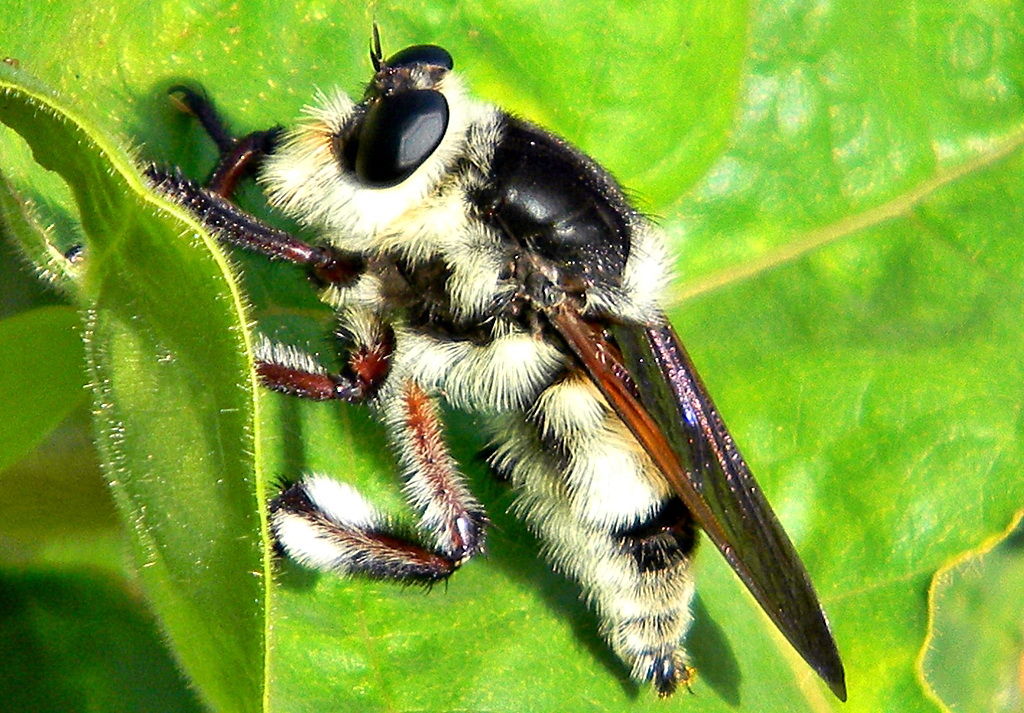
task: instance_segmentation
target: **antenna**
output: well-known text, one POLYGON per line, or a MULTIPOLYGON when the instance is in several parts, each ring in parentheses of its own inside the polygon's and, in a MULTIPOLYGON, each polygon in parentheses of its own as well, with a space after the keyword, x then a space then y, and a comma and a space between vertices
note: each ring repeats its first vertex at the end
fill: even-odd
POLYGON ((370 51, 370 56, 371 62, 375 71, 379 71, 383 65, 383 59, 379 29, 377 22, 374 20, 372 24, 372 39, 370 51))

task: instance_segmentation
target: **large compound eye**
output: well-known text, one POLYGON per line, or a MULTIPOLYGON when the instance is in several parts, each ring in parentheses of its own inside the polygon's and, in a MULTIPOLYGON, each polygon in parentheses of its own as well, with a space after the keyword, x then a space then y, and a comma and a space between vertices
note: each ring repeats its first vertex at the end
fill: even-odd
POLYGON ((400 93, 380 98, 367 113, 359 139, 355 168, 357 176, 365 183, 377 187, 387 187, 401 182, 425 162, 442 141, 448 125, 449 117, 448 102, 441 93, 431 90, 418 90, 400 93))
POLYGON ((386 60, 385 65, 392 68, 401 67, 410 67, 416 65, 438 66, 449 70, 453 69, 453 60, 449 52, 441 47, 434 45, 414 45, 399 51, 386 60))

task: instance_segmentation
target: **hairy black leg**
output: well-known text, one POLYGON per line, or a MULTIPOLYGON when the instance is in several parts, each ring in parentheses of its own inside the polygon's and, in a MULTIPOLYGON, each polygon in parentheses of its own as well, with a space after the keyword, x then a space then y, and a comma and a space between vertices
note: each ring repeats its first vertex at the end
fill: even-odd
POLYGON ((264 386, 278 392, 312 400, 341 400, 351 402, 361 402, 373 396, 387 377, 390 369, 390 360, 394 347, 394 332, 386 326, 381 329, 379 338, 369 343, 360 344, 349 350, 345 374, 331 374, 311 356, 293 347, 279 344, 263 338, 258 342, 256 350, 256 369, 264 386))
POLYGON ((170 197, 194 214, 223 241, 270 257, 310 267, 317 278, 324 283, 345 285, 355 281, 363 273, 364 263, 359 256, 343 253, 328 247, 310 245, 279 229, 275 228, 244 212, 221 196, 172 171, 151 165, 144 173, 153 182, 154 188, 170 197))
POLYGON ((357 381, 342 375, 308 370, 258 358, 256 362, 256 370, 263 385, 272 390, 289 395, 316 401, 341 400, 349 402, 359 402, 365 400, 365 391, 357 381))
POLYGON ((83 257, 83 246, 80 244, 74 244, 63 254, 66 260, 73 265, 80 263, 83 257))
POLYGON ((422 512, 419 531, 433 540, 436 550, 423 546, 407 534, 396 531, 352 486, 321 475, 309 475, 283 491, 270 505, 271 523, 278 548, 300 563, 315 568, 404 581, 431 583, 448 577, 469 558, 482 550, 487 519, 480 504, 471 496, 447 449, 436 403, 418 386, 410 381, 382 395, 385 418, 392 427, 393 438, 406 478, 405 493, 412 505, 422 512))
POLYGON ((254 170, 259 164, 263 157, 270 153, 281 132, 280 127, 268 130, 253 132, 237 140, 231 150, 222 154, 206 183, 208 190, 225 197, 230 197, 234 192, 239 181, 254 170))
POLYGON ((406 493, 413 505, 422 512, 420 526, 422 530, 432 533, 441 550, 460 564, 484 549, 484 533, 488 522, 482 506, 473 496, 449 451, 444 434, 444 427, 436 399, 427 394, 418 384, 410 380, 382 396, 384 414, 389 426, 406 482, 406 493))
POLYGON ((437 405, 419 386, 409 381, 381 396, 384 410, 406 478, 405 494, 413 506, 422 512, 419 531, 433 540, 436 550, 420 545, 410 534, 397 531, 351 486, 324 476, 310 475, 288 488, 270 503, 271 523, 278 548, 301 564, 321 569, 403 581, 431 583, 448 577, 472 556, 482 550, 487 519, 481 506, 471 495, 447 450, 437 405))
POLYGON ((179 85, 169 89, 169 95, 181 110, 194 116, 218 148, 220 157, 205 184, 206 189, 228 199, 233 194, 239 181, 257 168, 261 160, 271 152, 281 132, 280 127, 254 132, 236 139, 225 127, 209 98, 187 86, 179 85))
POLYGON ((365 575, 373 578, 430 584, 448 578, 461 563, 446 554, 432 551, 399 533, 367 503, 355 488, 323 476, 310 475, 286 489, 270 503, 270 521, 278 547, 299 563, 323 570, 365 575))
MULTIPOLYGON (((420 526, 438 542, 439 551, 432 551, 393 530, 352 487, 321 476, 309 476, 289 487, 270 503, 271 523, 279 548, 301 563, 323 569, 363 574, 374 577, 430 583, 446 578, 466 560, 482 548, 486 516, 465 487, 447 451, 436 406, 419 388, 409 384, 398 399, 399 450, 407 469, 407 495, 423 513, 420 526)), ((254 133, 237 140, 230 136, 207 98, 183 86, 171 91, 184 110, 194 115, 219 148, 221 156, 205 187, 154 166, 146 171, 155 186, 192 212, 223 241, 278 259, 308 266, 322 283, 348 286, 357 280, 365 268, 361 258, 305 243, 242 212, 227 200, 241 178, 271 150, 278 130, 254 133)), ((296 349, 264 340, 258 343, 256 369, 265 387, 308 399, 362 401, 375 394, 388 375, 394 343, 394 332, 387 326, 349 352, 345 374, 331 374, 312 358, 296 349)))
POLYGON ((228 132, 210 100, 204 95, 184 85, 177 85, 168 92, 181 110, 193 115, 215 143, 221 155, 205 186, 201 186, 172 171, 150 166, 145 173, 154 183, 154 187, 172 197, 198 217, 225 242, 263 254, 273 259, 280 259, 309 267, 321 284, 349 284, 362 274, 364 266, 361 258, 326 247, 312 246, 241 211, 228 200, 242 177, 256 168, 261 160, 272 150, 280 128, 252 133, 238 140, 228 132))
POLYGON ((235 144, 235 139, 226 129, 211 100, 203 94, 185 85, 175 85, 168 90, 168 95, 181 112, 190 114, 195 117, 222 154, 229 152, 235 144))
MULTIPOLYGON (((405 479, 405 494, 412 506, 421 513, 418 531, 433 544, 434 550, 419 544, 410 534, 397 532, 353 487, 325 476, 313 475, 286 489, 271 504, 271 522, 279 549, 302 564, 320 569, 362 574, 382 578, 430 583, 447 577, 471 557, 483 550, 487 519, 482 507, 473 497, 447 448, 437 401, 411 380, 381 392, 378 403, 391 432, 405 479)), ((344 382, 320 369, 313 359, 294 349, 265 342, 258 348, 260 373, 268 386, 299 396, 353 400, 386 379, 393 338, 389 329, 381 339, 357 347, 347 361, 353 380, 344 382)))

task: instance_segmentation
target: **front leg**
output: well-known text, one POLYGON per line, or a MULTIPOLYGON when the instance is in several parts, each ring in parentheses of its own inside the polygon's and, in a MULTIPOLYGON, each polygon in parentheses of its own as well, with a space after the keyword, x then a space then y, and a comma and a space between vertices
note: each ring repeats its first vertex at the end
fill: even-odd
POLYGON ((388 376, 394 345, 394 335, 390 326, 376 320, 366 320, 373 327, 348 349, 348 357, 345 372, 336 374, 330 373, 314 357, 295 347, 274 342, 260 335, 256 345, 256 371, 265 387, 284 394, 317 401, 338 400, 353 402, 363 402, 375 395, 388 376))
POLYGON ((244 212, 221 195, 182 176, 177 171, 169 171, 156 166, 149 166, 144 173, 152 182, 154 188, 181 205, 194 215, 223 242, 262 254, 272 259, 279 259, 309 267, 320 282, 327 284, 348 285, 353 283, 365 272, 365 264, 360 256, 341 252, 327 246, 310 245, 282 230, 275 228, 244 212))
POLYGON ((194 116, 217 147, 220 154, 219 160, 206 182, 205 188, 225 198, 230 198, 242 178, 255 170, 266 156, 271 153, 282 131, 279 127, 251 133, 237 139, 227 130, 209 98, 185 85, 176 85, 169 90, 169 95, 180 110, 194 116))
POLYGON ((307 567, 345 574, 359 574, 373 578, 428 584, 445 579, 455 571, 460 563, 441 553, 434 552, 409 538, 396 533, 395 529, 354 487, 322 475, 308 475, 300 481, 288 487, 269 504, 270 524, 277 546, 293 560, 307 567))

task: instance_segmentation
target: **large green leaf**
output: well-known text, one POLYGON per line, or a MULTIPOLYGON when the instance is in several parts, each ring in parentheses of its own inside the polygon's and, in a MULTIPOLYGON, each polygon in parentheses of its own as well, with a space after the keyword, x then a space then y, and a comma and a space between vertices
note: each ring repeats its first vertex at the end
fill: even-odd
MULTIPOLYGON (((926 595, 931 577, 946 561, 1003 531, 1024 499, 1020 426, 1023 184, 1020 146, 1024 136, 1024 19, 1014 3, 939 3, 844 2, 678 3, 655 7, 625 3, 469 3, 375 7, 388 49, 419 41, 445 44, 477 93, 563 133, 611 168, 662 221, 680 258, 672 315, 729 424, 815 578, 848 668, 850 700, 842 710, 938 710, 915 666, 927 633, 926 595)), ((260 706, 258 678, 266 671, 266 700, 274 710, 532 710, 665 708, 647 691, 637 691, 595 633, 595 622, 572 587, 536 558, 536 542, 506 511, 513 497, 471 461, 479 442, 470 419, 452 419, 452 441, 495 521, 490 554, 433 592, 311 575, 283 562, 269 594, 260 583, 258 492, 246 472, 255 466, 241 436, 210 442, 212 433, 258 432, 262 471, 274 476, 319 469, 355 482, 397 515, 405 512, 381 432, 360 409, 263 397, 259 412, 242 404, 246 375, 237 309, 225 317, 223 275, 214 257, 188 256, 175 230, 129 251, 118 229, 84 281, 89 300, 116 281, 118 329, 93 328, 100 341, 123 345, 121 324, 177 322, 212 352, 174 376, 163 340, 132 341, 131 359, 104 352, 173 400, 154 403, 152 389, 101 392, 125 419, 143 402, 139 425, 154 429, 126 459, 169 453, 168 435, 189 455, 135 492, 150 519, 120 500, 127 519, 143 539, 180 522, 178 543, 205 568, 197 596, 168 563, 154 599, 176 653, 207 699, 226 709, 260 706), (210 630, 166 615, 170 598, 219 616, 210 630), (219 558, 187 538, 246 553, 219 558), (238 647, 213 660, 225 629, 238 647), (221 416, 221 396, 241 410, 221 416)), ((291 121, 318 86, 357 90, 366 77, 370 10, 314 3, 201 5, 191 1, 138 6, 110 1, 93 5, 7 3, 1 51, 55 87, 83 125, 100 125, 198 178, 210 165, 212 150, 196 128, 168 109, 162 92, 181 77, 201 82, 240 131, 291 121)), ((778 636, 710 546, 700 555, 698 620, 690 642, 699 675, 693 701, 682 695, 667 705, 708 710, 819 710, 840 707, 778 636)), ((297 270, 241 257, 259 328, 273 336, 327 351, 330 316, 317 307, 297 270)), ((29 156, 5 141, 0 166, 61 225, 74 220, 76 209, 31 176, 29 156)), ((107 167, 73 190, 95 189, 96 176, 131 173, 122 160, 93 152, 90 161, 107 167)), ((150 202, 133 178, 115 188, 117 210, 150 202)), ((265 212, 257 195, 246 205, 265 212)))
MULTIPOLYGON (((194 680, 205 700, 220 710, 260 710, 264 688, 266 548, 261 532, 262 516, 253 465, 254 401, 241 301, 223 260, 191 217, 151 196, 125 154, 92 124, 6 66, 0 69, 0 120, 15 129, 28 143, 38 164, 63 176, 74 194, 85 239, 83 260, 74 273, 76 297, 86 316, 86 340, 96 416, 97 444, 124 524, 131 530, 135 565, 178 658, 194 680)), ((22 235, 26 226, 6 221, 27 245, 33 236, 22 235)))
POLYGON ((142 600, 126 595, 122 580, 79 569, 60 572, 31 570, 0 572, 0 657, 4 662, 4 676, 0 678, 0 706, 3 710, 39 713, 85 713, 96 710, 105 713, 185 713, 202 710, 194 694, 183 687, 180 674, 162 643, 142 600))

